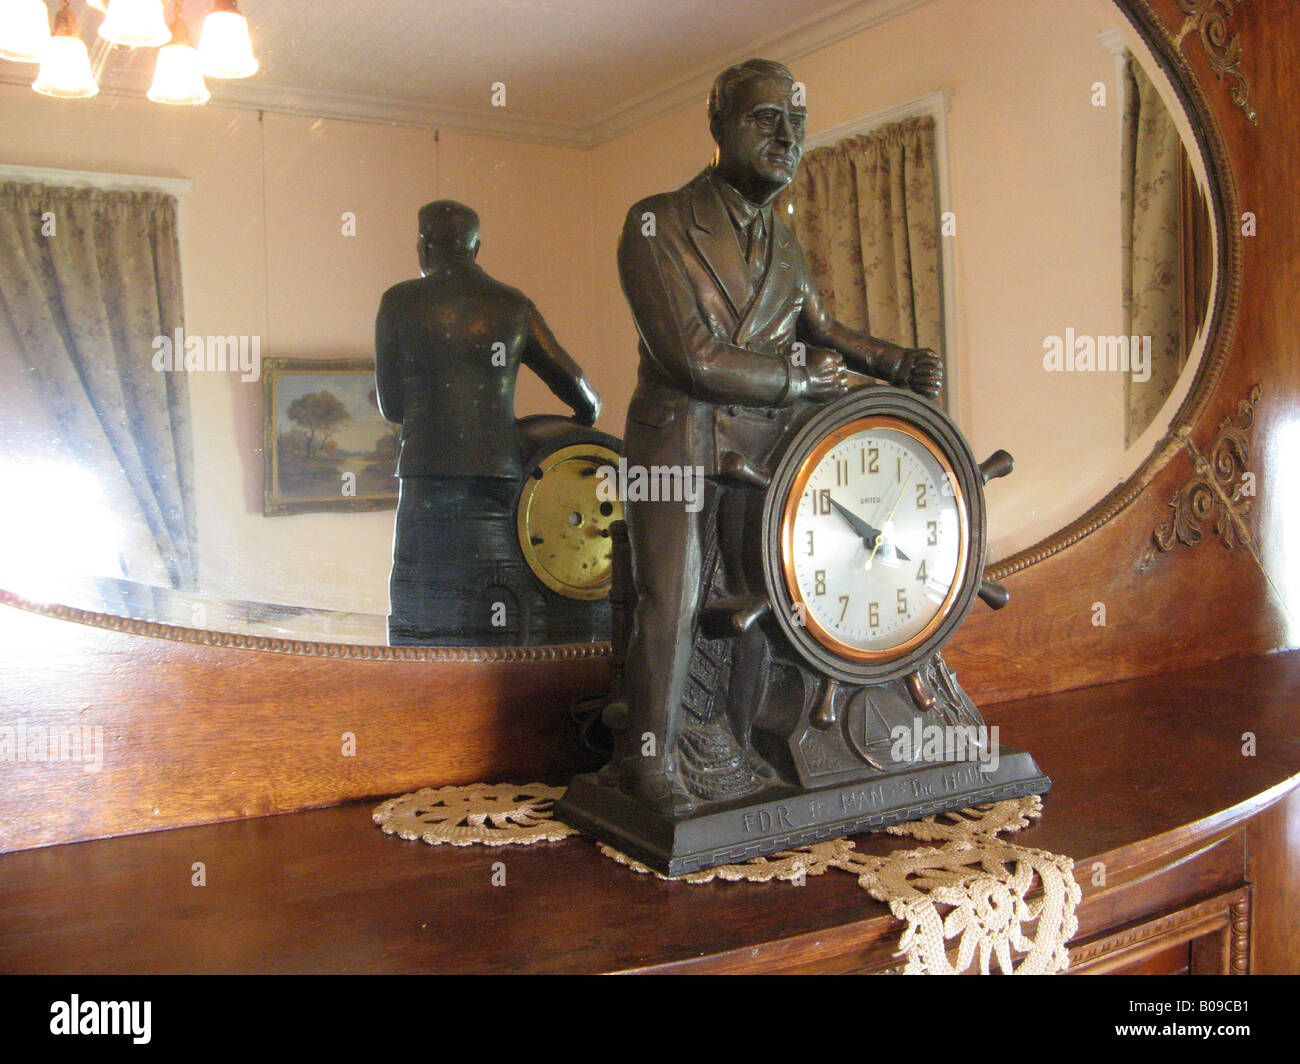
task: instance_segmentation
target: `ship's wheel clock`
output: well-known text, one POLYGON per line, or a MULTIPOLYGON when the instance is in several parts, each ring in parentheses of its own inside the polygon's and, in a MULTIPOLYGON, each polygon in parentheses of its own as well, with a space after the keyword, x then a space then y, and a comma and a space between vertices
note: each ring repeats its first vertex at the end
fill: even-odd
POLYGON ((808 412, 778 433, 761 463, 736 453, 722 455, 723 490, 717 518, 719 547, 707 573, 691 671, 713 679, 689 688, 675 760, 694 807, 680 814, 649 810, 595 775, 576 779, 556 814, 671 875, 959 808, 1046 791, 1051 784, 1027 753, 1002 746, 939 653, 980 597, 994 609, 1009 601, 1005 589, 986 580, 985 482, 1011 472, 1012 458, 1002 450, 980 465, 954 422, 937 407, 905 390, 868 386, 808 412))

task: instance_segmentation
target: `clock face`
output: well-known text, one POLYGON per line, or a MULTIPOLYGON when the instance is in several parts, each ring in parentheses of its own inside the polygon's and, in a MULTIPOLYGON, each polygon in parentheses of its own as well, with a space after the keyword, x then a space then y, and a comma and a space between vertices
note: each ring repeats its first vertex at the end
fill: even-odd
POLYGON ((833 653, 856 662, 879 662, 904 655, 933 633, 949 613, 966 574, 970 549, 969 518, 956 473, 941 449, 919 428, 892 416, 863 416, 844 424, 824 437, 803 460, 786 497, 781 526, 781 559, 785 580, 798 620, 816 640, 833 653))

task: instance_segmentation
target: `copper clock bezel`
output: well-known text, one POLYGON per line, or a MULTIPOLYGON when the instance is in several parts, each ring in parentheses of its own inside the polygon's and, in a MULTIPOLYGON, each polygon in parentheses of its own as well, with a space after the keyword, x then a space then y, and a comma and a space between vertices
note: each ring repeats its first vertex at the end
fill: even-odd
POLYGON ((888 414, 872 415, 868 414, 847 422, 824 437, 801 462, 787 491, 782 514, 780 536, 782 569, 791 603, 801 610, 804 625, 810 634, 829 651, 842 658, 861 663, 874 663, 892 661, 906 654, 925 641, 940 627, 951 611, 968 570, 971 538, 969 513, 956 471, 942 448, 928 435, 909 422, 888 414), (952 486, 958 517, 958 565, 953 579, 934 615, 921 631, 894 645, 877 650, 866 650, 844 642, 818 621, 798 582, 794 568, 793 533, 802 496, 809 480, 827 454, 846 439, 873 430, 891 430, 911 438, 934 458, 952 486))
POLYGON ((781 633, 788 650, 818 673, 854 687, 884 684, 914 671, 943 647, 970 613, 981 585, 987 553, 987 530, 983 475, 969 445, 954 421, 937 405, 909 391, 885 385, 868 385, 854 390, 826 404, 813 407, 793 421, 773 455, 769 482, 756 517, 754 559, 771 608, 768 623, 781 633), (796 476, 807 472, 809 458, 822 449, 830 436, 843 440, 842 430, 857 432, 868 419, 891 418, 908 426, 947 471, 954 471, 953 488, 960 492, 959 520, 964 537, 962 572, 949 588, 950 595, 917 641, 911 637, 888 650, 849 653, 816 637, 806 624, 806 609, 796 610, 784 566, 789 554, 783 534, 787 507, 796 476))

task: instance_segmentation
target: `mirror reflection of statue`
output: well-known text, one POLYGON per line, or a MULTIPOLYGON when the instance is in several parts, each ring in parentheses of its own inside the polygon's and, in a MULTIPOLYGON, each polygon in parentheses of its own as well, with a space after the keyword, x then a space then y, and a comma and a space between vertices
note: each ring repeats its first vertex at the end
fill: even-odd
MULTIPOLYGON (((680 501, 630 501, 625 505, 636 597, 618 698, 605 715, 614 732, 614 758, 601 774, 602 785, 617 787, 658 811, 680 819, 703 798, 727 795, 709 780, 729 771, 746 778, 766 773, 748 745, 750 713, 760 694, 735 680, 727 726, 697 722, 718 719, 700 708, 713 700, 704 677, 716 666, 701 656, 700 610, 708 595, 742 592, 738 563, 727 569, 730 528, 721 457, 728 450, 761 466, 797 414, 846 392, 846 368, 934 398, 942 387, 942 361, 930 350, 905 348, 849 330, 827 312, 793 232, 774 214, 772 202, 794 177, 802 156, 806 110, 789 69, 770 61, 750 60, 719 74, 708 101, 709 124, 717 149, 714 162, 686 186, 636 203, 628 213, 619 248, 619 274, 640 338, 638 383, 626 417, 625 452, 628 467, 699 468, 709 480, 703 507, 684 507, 680 501)), ((731 665, 732 677, 758 677, 760 646, 747 639, 731 665)))
MULTIPOLYGON (((560 345, 532 302, 516 289, 491 278, 475 261, 479 248, 479 218, 472 208, 446 199, 428 204, 419 211, 419 255, 422 277, 395 284, 383 296, 376 320, 376 384, 383 417, 401 425, 397 474, 401 480, 390 585, 390 644, 496 645, 530 641, 544 606, 518 547, 515 510, 525 469, 513 410, 519 366, 528 366, 573 412, 579 426, 593 426, 599 411, 599 397, 576 363, 560 345)), ((571 420, 544 419, 577 429, 571 420)))

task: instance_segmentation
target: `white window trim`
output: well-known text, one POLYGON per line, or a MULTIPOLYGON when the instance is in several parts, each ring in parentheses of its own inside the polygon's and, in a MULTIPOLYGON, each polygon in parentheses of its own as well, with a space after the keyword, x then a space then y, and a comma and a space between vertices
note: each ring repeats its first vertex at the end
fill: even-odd
POLYGON ((179 203, 187 196, 194 184, 193 180, 150 176, 0 164, 0 180, 12 180, 31 181, 50 184, 125 190, 148 190, 159 191, 175 196, 179 203))

